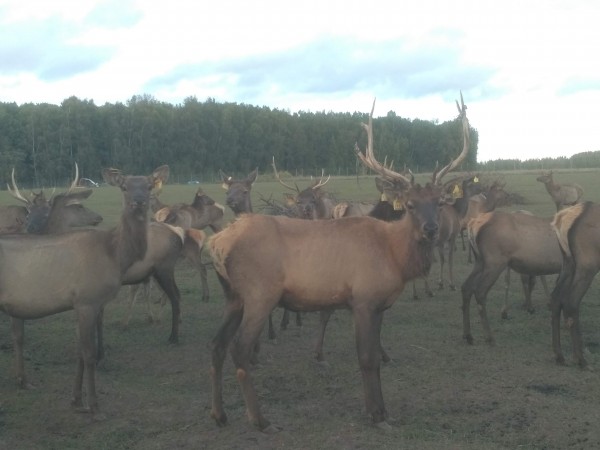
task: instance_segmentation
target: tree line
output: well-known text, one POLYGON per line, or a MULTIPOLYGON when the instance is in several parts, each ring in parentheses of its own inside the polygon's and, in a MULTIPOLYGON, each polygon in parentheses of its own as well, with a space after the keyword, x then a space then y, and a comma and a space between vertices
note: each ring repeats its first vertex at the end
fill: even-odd
MULTIPOLYGON (((149 95, 134 96, 125 103, 97 105, 91 100, 70 97, 59 105, 0 103, 0 172, 5 180, 10 179, 10 171, 15 168, 20 184, 36 187, 61 185, 72 177, 75 161, 79 165, 81 176, 98 180, 103 167, 117 167, 128 173, 145 173, 162 164, 169 164, 175 181, 195 180, 216 181, 220 169, 231 175, 244 176, 256 167, 262 173, 271 171, 271 160, 275 157, 278 168, 296 174, 313 175, 320 174, 322 169, 333 175, 363 172, 353 151, 356 142, 364 149, 366 139, 360 123, 368 120, 368 113, 294 112, 236 103, 218 103, 212 97, 200 102, 193 96, 176 105, 158 101, 149 95)), ((385 116, 374 119, 374 147, 378 158, 405 165, 415 172, 432 171, 437 161, 442 165, 457 155, 462 146, 462 133, 460 121, 454 120, 442 123, 417 119, 408 120, 391 111, 385 116)), ((476 169, 478 136, 476 129, 471 129, 471 148, 464 170, 476 169)))
MULTIPOLYGON (((144 173, 161 164, 170 164, 173 180, 181 182, 188 180, 217 181, 219 168, 231 175, 243 176, 258 166, 260 173, 269 172, 273 155, 279 168, 295 174, 318 175, 322 169, 333 175, 353 175, 363 171, 353 154, 354 144, 365 145, 365 137, 360 124, 368 119, 368 113, 295 112, 235 103, 217 103, 212 97, 200 102, 191 96, 178 105, 161 102, 148 95, 134 96, 125 103, 95 105, 93 101, 70 97, 59 105, 0 103, 0 173, 5 181, 10 178, 10 171, 15 168, 20 183, 35 187, 62 185, 72 176, 74 163, 78 162, 82 176, 99 179, 102 167, 119 167, 127 173, 144 173)), ((405 165, 415 172, 432 171, 437 161, 445 165, 462 146, 461 128, 458 119, 442 123, 418 119, 404 119, 391 110, 386 116, 374 119, 374 147, 379 158, 405 165)), ((567 157, 520 160, 495 160, 477 164, 478 133, 471 128, 471 149, 462 170, 525 170, 600 167, 600 152, 586 152, 567 157)))

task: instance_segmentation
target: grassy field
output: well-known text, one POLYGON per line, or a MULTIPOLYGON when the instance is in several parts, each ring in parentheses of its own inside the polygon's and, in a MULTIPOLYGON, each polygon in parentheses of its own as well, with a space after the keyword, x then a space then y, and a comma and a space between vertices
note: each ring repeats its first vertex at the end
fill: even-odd
MULTIPOLYGON (((0 314, 0 449, 266 449, 285 448, 398 449, 555 449, 600 447, 600 376, 600 310, 598 281, 594 282, 583 301, 581 315, 589 369, 581 370, 572 363, 557 367, 551 350, 550 317, 541 285, 534 290, 535 314, 528 314, 521 307, 523 296, 515 276, 510 292, 513 305, 509 320, 499 318, 505 287, 501 278, 488 296, 488 311, 497 346, 485 345, 476 309, 472 302, 473 347, 463 343, 460 291, 437 291, 434 297, 414 301, 409 287, 384 317, 382 342, 392 361, 382 366, 381 375, 386 406, 392 417, 393 430, 384 433, 372 427, 364 411, 362 383, 355 352, 351 315, 346 311, 336 312, 329 323, 325 344, 326 365, 316 363, 311 353, 319 315, 305 314, 303 327, 280 331, 274 343, 263 338, 260 361, 253 374, 265 417, 284 428, 277 435, 263 435, 247 424, 242 396, 229 357, 225 365, 224 400, 231 424, 219 429, 210 418, 209 342, 221 322, 223 295, 213 271, 209 271, 211 298, 207 303, 200 302, 200 282, 196 273, 182 261, 176 276, 182 295, 183 318, 179 345, 166 344, 170 328, 168 307, 152 304, 163 320, 149 324, 143 303, 137 303, 127 329, 121 323, 126 311, 127 288, 107 306, 105 321, 106 357, 97 371, 97 386, 102 417, 94 418, 72 412, 69 403, 76 362, 75 316, 70 312, 26 323, 26 370, 36 389, 18 390, 14 379, 9 317, 0 314)), ((508 190, 523 195, 526 204, 510 206, 550 217, 555 209, 543 186, 535 181, 536 173, 502 173, 508 190)), ((377 196, 372 178, 335 178, 326 187, 338 199, 374 200, 377 196)), ((113 187, 100 187, 86 203, 105 217, 102 227, 114 226, 121 209, 120 193, 113 187)), ((586 189, 585 199, 600 202, 600 171, 558 172, 554 178, 559 182, 576 181, 586 189)), ((260 196, 280 199, 283 188, 275 182, 258 180, 253 189, 255 211, 261 204, 260 196)), ((160 199, 166 203, 190 201, 197 187, 166 185, 160 199)), ((456 254, 456 282, 461 284, 471 270, 461 249, 456 254)), ((201 185, 216 201, 224 202, 224 190, 217 185, 201 185)), ((0 192, 0 204, 15 203, 6 192, 0 192)), ((570 340, 563 330, 566 357, 571 355, 570 340)), ((438 277, 439 266, 434 263, 431 278, 438 277)), ((297 180, 302 188, 310 181, 297 180)), ((153 290, 153 301, 160 296, 153 290)))

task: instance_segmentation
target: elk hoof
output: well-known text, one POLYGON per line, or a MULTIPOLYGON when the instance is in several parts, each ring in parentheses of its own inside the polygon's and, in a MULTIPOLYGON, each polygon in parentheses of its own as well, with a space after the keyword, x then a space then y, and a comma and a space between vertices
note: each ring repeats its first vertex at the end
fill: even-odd
POLYGON ((452 291, 456 291, 456 286, 454 284, 450 284, 452 285, 449 285, 449 289, 452 291))
POLYGON ((217 426, 222 427, 226 426, 228 421, 227 416, 224 412, 220 414, 215 413, 217 412, 211 411, 211 416, 215 421, 217 426))
POLYGON ((261 429, 261 432, 265 434, 271 435, 279 433, 284 428, 274 425, 275 424, 270 424, 265 427, 261 429))
POLYGON ((393 430, 393 426, 389 424, 386 420, 379 422, 374 424, 375 427, 384 432, 389 432, 393 430))
POLYGON ((474 341, 472 335, 470 334, 466 334, 468 335, 464 335, 463 337, 467 344, 472 345, 474 341))
POLYGON ((557 355, 555 359, 556 364, 561 365, 566 365, 566 363, 563 355, 557 355))

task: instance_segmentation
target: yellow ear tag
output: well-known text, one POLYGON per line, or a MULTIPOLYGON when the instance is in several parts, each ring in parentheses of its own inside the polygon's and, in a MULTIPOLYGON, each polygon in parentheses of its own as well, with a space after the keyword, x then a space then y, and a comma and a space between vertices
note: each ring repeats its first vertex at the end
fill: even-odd
POLYGON ((399 199, 395 199, 393 203, 393 209, 397 211, 405 209, 404 208, 403 202, 399 199))
POLYGON ((461 187, 457 184, 456 184, 452 192, 452 197, 455 199, 464 197, 463 196, 463 195, 461 187))
POLYGON ((387 201, 387 197, 385 193, 382 193, 381 196, 381 201, 383 202, 387 201))
POLYGON ((479 181, 478 177, 474 177, 473 181, 474 183, 478 183, 479 181))
POLYGON ((222 188, 226 190, 228 190, 229 186, 225 183, 222 183, 222 188))

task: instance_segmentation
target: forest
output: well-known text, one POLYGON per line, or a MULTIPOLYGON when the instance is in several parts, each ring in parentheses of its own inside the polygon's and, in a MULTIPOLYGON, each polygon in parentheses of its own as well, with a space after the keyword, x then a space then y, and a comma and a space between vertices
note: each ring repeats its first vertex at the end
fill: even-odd
MULTIPOLYGON (((4 180, 10 179, 10 172, 14 167, 20 184, 31 187, 61 186, 71 178, 75 162, 79 164, 80 176, 99 180, 102 167, 117 167, 128 173, 146 173, 161 164, 170 164, 173 182, 199 181, 210 182, 219 180, 219 169, 232 176, 243 176, 258 166, 259 173, 269 173, 273 156, 280 170, 287 170, 293 175, 320 175, 322 169, 330 175, 353 175, 364 170, 357 162, 353 152, 356 141, 362 147, 366 138, 360 124, 368 119, 368 111, 348 113, 289 111, 236 103, 219 103, 210 97, 203 102, 191 96, 178 105, 161 102, 149 95, 138 95, 123 103, 96 105, 93 100, 70 97, 59 105, 0 103, 0 174, 4 180)), ((381 159, 405 165, 415 173, 432 171, 436 163, 446 164, 462 145, 461 124, 456 120, 441 123, 418 119, 406 119, 389 110, 386 115, 374 119, 374 148, 381 159)), ((600 167, 600 152, 588 152, 565 158, 534 160, 500 160, 477 163, 478 134, 472 123, 470 152, 462 170, 507 170, 600 167)))

